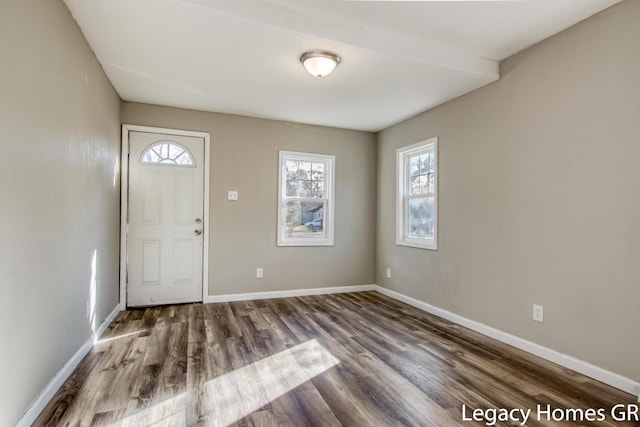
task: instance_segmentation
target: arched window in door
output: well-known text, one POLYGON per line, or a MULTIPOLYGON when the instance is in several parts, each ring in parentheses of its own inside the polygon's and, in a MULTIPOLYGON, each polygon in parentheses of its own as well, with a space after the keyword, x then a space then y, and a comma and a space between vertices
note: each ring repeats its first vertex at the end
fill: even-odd
POLYGON ((141 155, 140 162, 144 164, 152 164, 169 165, 187 167, 195 167, 195 162, 192 155, 186 147, 174 141, 158 141, 146 148, 141 155))

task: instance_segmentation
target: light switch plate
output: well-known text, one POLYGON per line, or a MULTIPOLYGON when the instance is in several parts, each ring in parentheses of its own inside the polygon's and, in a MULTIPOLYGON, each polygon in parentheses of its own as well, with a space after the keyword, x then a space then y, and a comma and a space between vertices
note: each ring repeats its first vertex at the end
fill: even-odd
POLYGON ((238 192, 236 191, 228 191, 228 200, 231 201, 237 201, 238 199, 238 192))

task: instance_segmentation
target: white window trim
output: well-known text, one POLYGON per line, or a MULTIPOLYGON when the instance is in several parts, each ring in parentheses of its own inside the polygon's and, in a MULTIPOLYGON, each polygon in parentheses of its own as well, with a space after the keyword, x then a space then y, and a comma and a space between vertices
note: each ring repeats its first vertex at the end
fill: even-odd
POLYGON ((334 193, 335 188, 334 184, 335 156, 331 155, 298 152, 279 150, 279 162, 278 179, 277 246, 334 246, 334 193), (288 237, 285 235, 286 231, 285 220, 282 216, 284 199, 283 190, 286 186, 285 182, 286 178, 283 173, 284 160, 290 160, 320 162, 324 162, 326 165, 324 176, 324 183, 326 203, 326 207, 323 214, 323 227, 326 234, 326 238, 312 238, 288 237))
POLYGON ((402 147, 396 150, 396 228, 396 244, 398 245, 431 250, 437 250, 438 236, 438 189, 439 185, 438 164, 438 137, 434 137, 408 146, 402 147), (430 149, 433 146, 434 157, 435 192, 434 203, 434 234, 433 238, 418 238, 406 236, 406 205, 405 200, 407 196, 408 176, 408 168, 406 159, 410 156, 430 149))

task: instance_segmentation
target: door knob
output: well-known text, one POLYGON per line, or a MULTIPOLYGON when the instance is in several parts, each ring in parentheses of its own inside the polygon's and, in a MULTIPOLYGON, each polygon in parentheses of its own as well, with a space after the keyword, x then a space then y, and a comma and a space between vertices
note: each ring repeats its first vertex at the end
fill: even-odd
POLYGON ((198 236, 202 234, 202 230, 200 229, 196 229, 194 232, 196 236, 198 236))

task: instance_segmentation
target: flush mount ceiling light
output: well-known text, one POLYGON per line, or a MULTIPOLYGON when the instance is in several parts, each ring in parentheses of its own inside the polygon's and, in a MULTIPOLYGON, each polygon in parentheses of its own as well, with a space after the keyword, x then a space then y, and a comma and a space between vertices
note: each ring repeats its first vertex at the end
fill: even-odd
POLYGON ((308 72, 312 75, 318 77, 324 77, 331 73, 341 61, 340 57, 334 53, 326 51, 315 50, 313 51, 307 51, 300 56, 300 61, 308 72))

